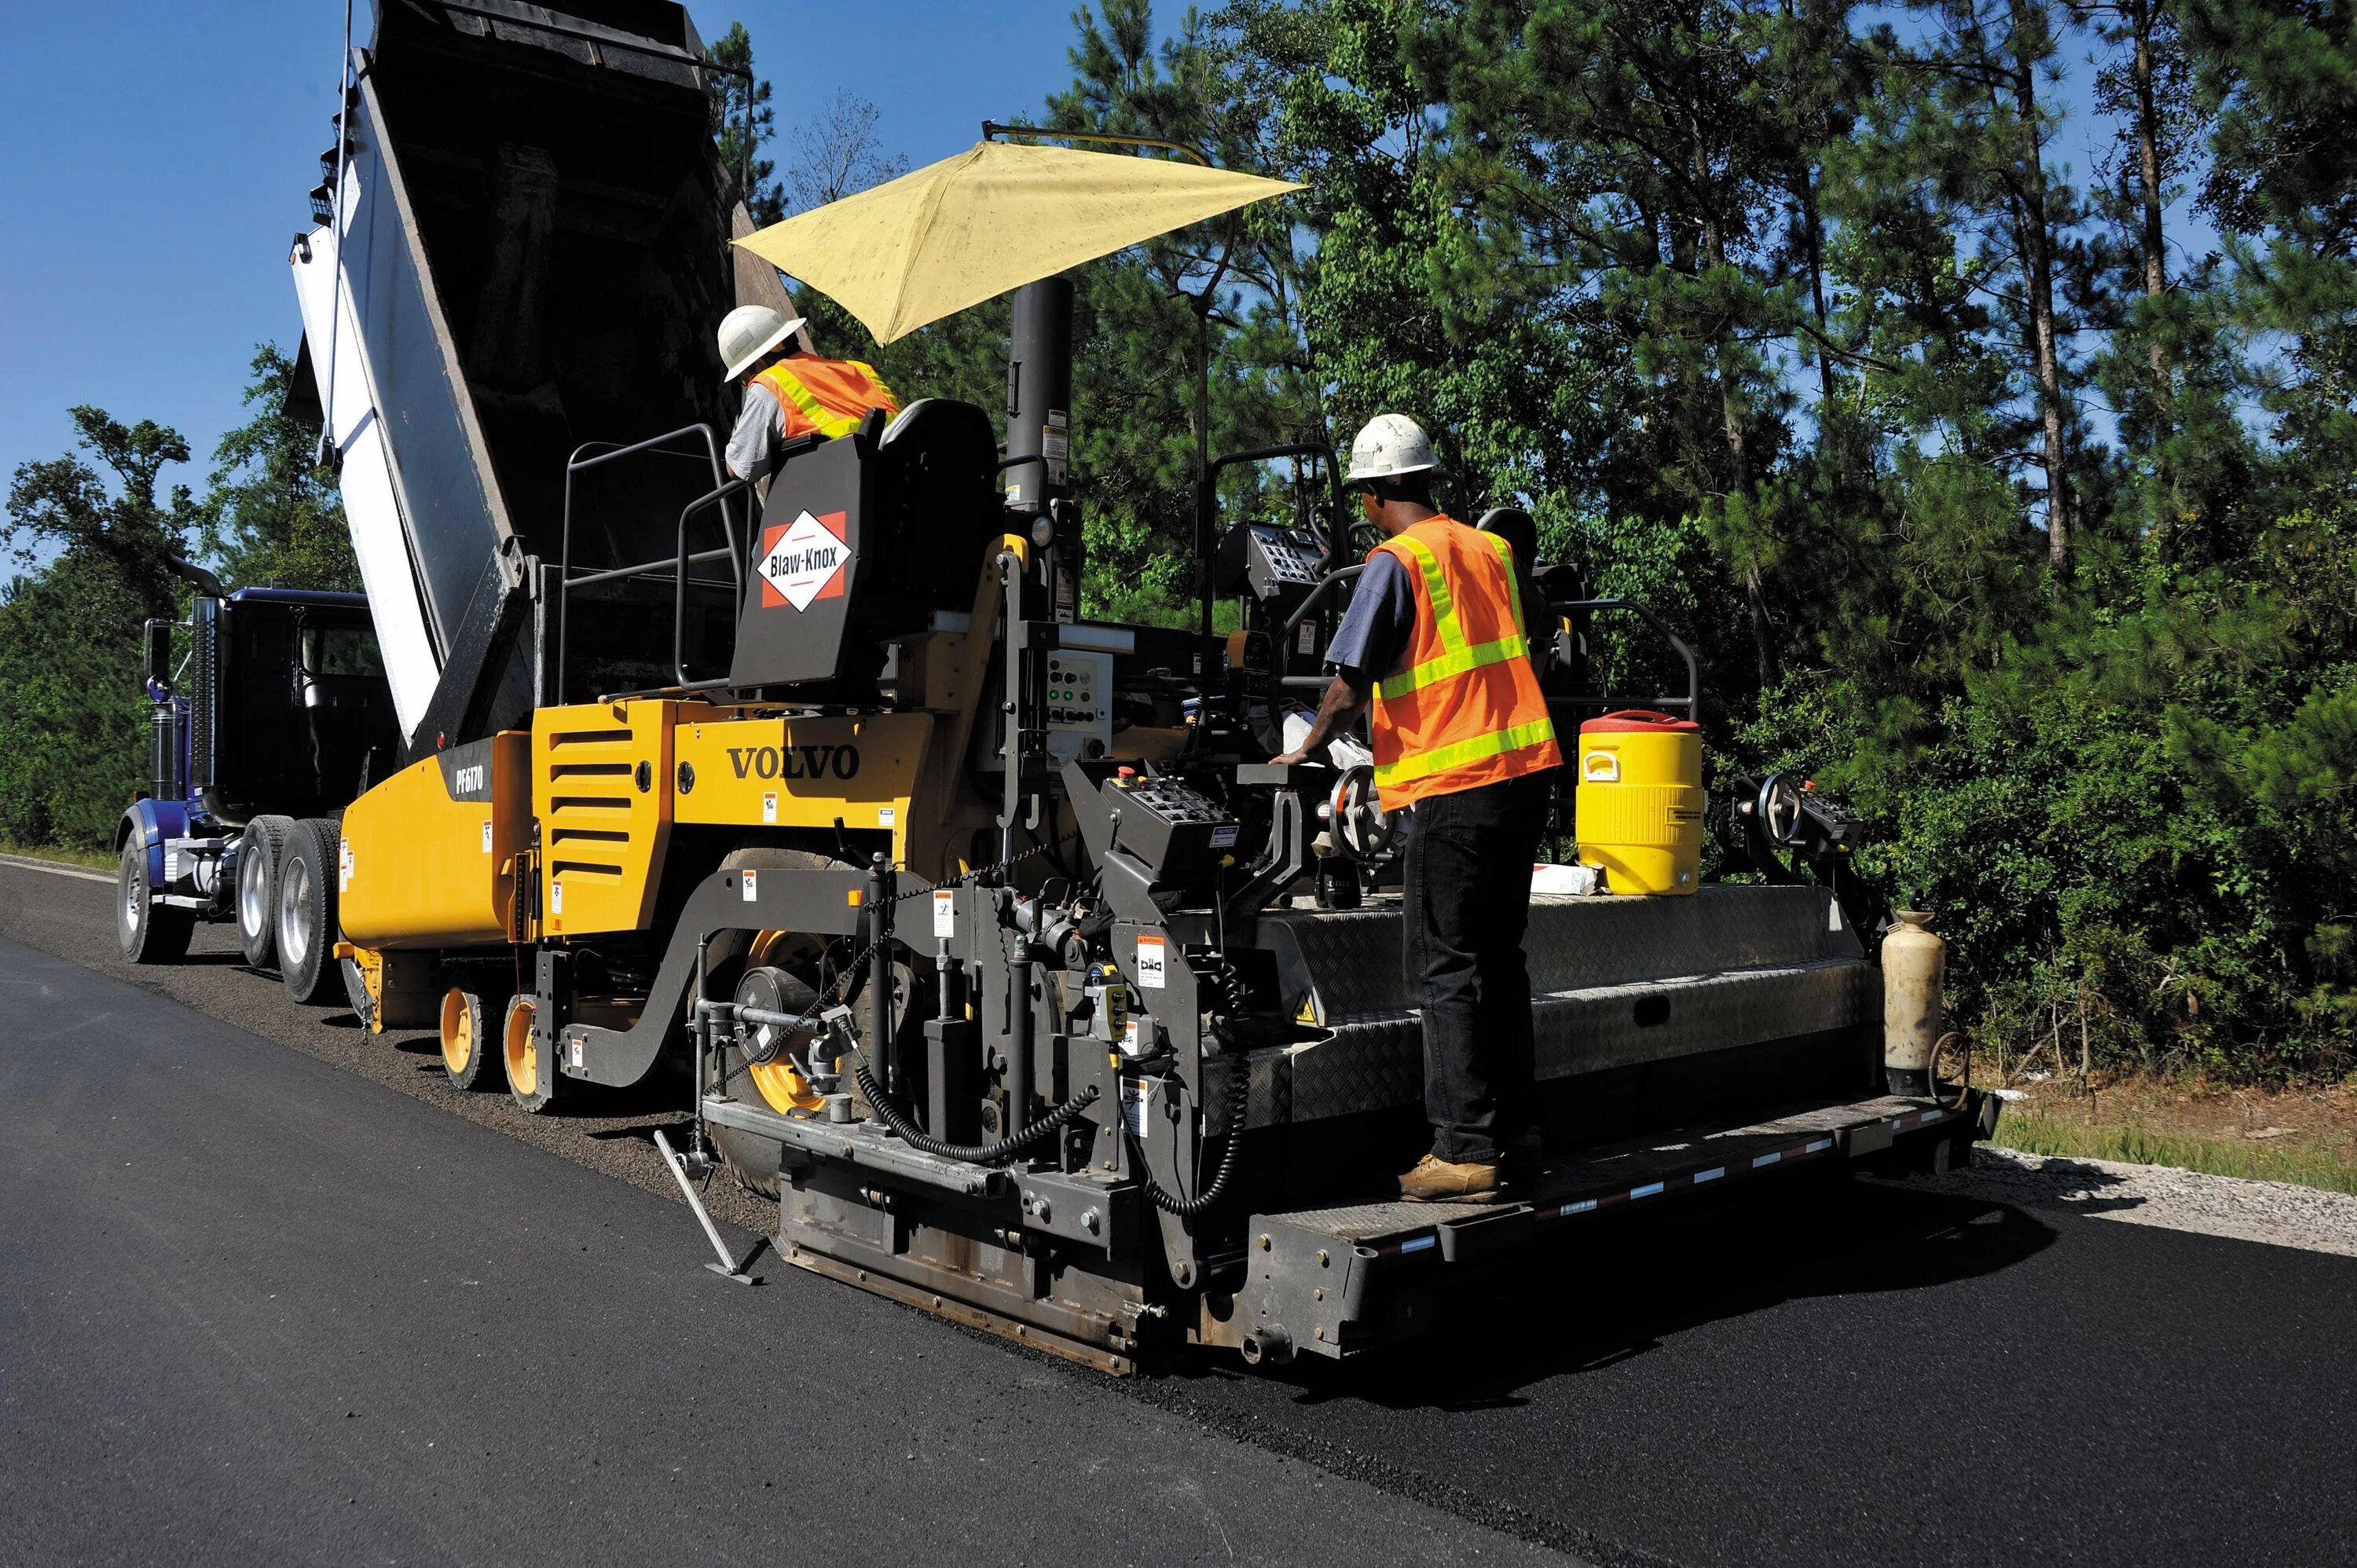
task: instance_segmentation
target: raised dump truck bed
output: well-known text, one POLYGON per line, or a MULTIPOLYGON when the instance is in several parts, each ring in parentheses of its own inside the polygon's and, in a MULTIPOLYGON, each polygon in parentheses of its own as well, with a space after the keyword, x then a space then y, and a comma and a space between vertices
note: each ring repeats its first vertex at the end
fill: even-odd
MULTIPOLYGON (((576 487, 569 465, 575 454, 721 422, 727 413, 710 328, 736 301, 726 180, 711 141, 707 65, 685 9, 666 0, 576 0, 566 12, 506 0, 406 0, 380 7, 374 39, 358 55, 340 178, 332 209, 290 256, 305 325, 304 359, 339 466, 345 509, 404 735, 414 757, 521 724, 554 687, 547 575, 567 559, 576 574, 642 562, 672 550, 681 508, 721 481, 715 448, 691 436, 644 460, 605 467, 576 487)), ((670 665, 668 616, 604 617, 597 638, 575 638, 576 681, 608 690, 660 683, 670 665)), ((645 592, 627 583, 606 590, 609 599, 645 592)))

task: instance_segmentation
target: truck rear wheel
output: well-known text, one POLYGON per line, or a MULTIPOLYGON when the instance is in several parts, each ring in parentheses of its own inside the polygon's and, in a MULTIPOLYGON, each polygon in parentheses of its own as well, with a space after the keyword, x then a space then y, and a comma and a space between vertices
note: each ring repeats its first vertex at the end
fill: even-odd
POLYGON ((446 1071, 452 1085, 461 1090, 497 1088, 502 1081, 504 1054, 499 1043, 490 1039, 482 998, 471 993, 455 987, 446 994, 440 1010, 440 1042, 446 1071))
POLYGON ((156 902, 150 884, 146 847, 135 838, 124 845, 119 863, 116 909, 119 947, 124 957, 135 964, 175 962, 187 953, 195 921, 191 911, 156 902))
POLYGON ((278 815, 261 815, 247 823, 239 842, 236 900, 237 925, 242 951, 249 965, 269 967, 276 957, 276 891, 279 865, 287 833, 296 825, 293 819, 278 815))
POLYGON ((333 951, 338 931, 336 865, 339 841, 333 824, 314 818, 295 822, 285 836, 277 874, 275 941, 281 975, 296 1003, 314 1006, 343 998, 343 975, 333 951))

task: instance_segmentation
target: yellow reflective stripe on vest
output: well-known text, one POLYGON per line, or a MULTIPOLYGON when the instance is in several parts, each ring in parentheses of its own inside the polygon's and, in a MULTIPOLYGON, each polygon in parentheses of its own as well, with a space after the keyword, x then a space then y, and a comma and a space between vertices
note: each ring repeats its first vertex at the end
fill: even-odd
POLYGON ((1444 651, 1440 657, 1377 682, 1378 698, 1395 699, 1437 682, 1524 655, 1528 650, 1517 584, 1512 570, 1511 547, 1501 536, 1487 535, 1507 570, 1510 603, 1516 629, 1512 636, 1476 647, 1469 647, 1437 555, 1420 541, 1403 536, 1394 540, 1415 554, 1420 565, 1444 651))
POLYGON ((824 435, 831 439, 839 438, 856 429, 866 415, 838 413, 824 407, 808 387, 780 364, 764 374, 762 379, 770 382, 774 390, 782 393, 824 435))
POLYGON ((1501 535, 1490 534, 1484 536, 1491 541, 1506 573, 1509 602, 1516 632, 1526 638, 1527 634, 1521 600, 1521 580, 1516 572, 1511 543, 1501 535))
POLYGON ((872 384, 877 395, 897 404, 899 400, 872 366, 866 362, 856 360, 845 360, 847 364, 859 371, 872 384))
POLYGON ((1526 655, 1527 642, 1519 631, 1505 638, 1457 653, 1450 653, 1377 682, 1376 693, 1380 699, 1395 700, 1431 683, 1526 655))
POLYGON ((1405 548, 1417 560, 1435 617, 1436 630, 1448 654, 1459 654, 1468 650, 1464 633, 1442 568, 1436 553, 1422 542, 1403 534, 1390 542, 1405 548))
POLYGON ((1377 763, 1373 772, 1378 788, 1406 785, 1463 766, 1555 740, 1552 720, 1541 719, 1523 725, 1409 756, 1390 764, 1377 763))

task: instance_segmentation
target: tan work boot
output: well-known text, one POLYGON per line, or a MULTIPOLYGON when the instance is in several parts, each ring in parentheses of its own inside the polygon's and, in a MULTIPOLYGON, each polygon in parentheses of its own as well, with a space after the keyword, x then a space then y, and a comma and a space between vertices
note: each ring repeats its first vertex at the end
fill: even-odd
POLYGON ((1428 1154, 1399 1179, 1402 1195, 1407 1201, 1487 1201, 1497 1197, 1501 1169, 1496 1162, 1453 1164, 1428 1154))

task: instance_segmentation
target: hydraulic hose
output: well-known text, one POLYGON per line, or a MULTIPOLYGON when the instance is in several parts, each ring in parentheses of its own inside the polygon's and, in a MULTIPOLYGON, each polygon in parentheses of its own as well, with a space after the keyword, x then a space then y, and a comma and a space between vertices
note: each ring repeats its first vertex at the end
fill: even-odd
POLYGON ((888 1096, 863 1060, 855 1064, 855 1077, 870 1106, 896 1134, 913 1148, 937 1156, 975 1164, 995 1164, 1058 1132, 1074 1121, 1100 1097, 1097 1086, 1091 1084, 1026 1127, 986 1145, 951 1144, 925 1134, 888 1096))
POLYGON ((1181 1198, 1163 1191, 1141 1165, 1139 1173, 1147 1196, 1157 1208, 1178 1218, 1192 1218, 1206 1212, 1220 1200, 1233 1170, 1249 1103, 1249 1062, 1239 1061, 1233 1078, 1232 1107, 1226 1141, 1219 1165, 1209 1183, 1193 1198, 1181 1198))

